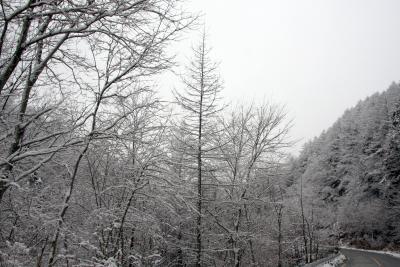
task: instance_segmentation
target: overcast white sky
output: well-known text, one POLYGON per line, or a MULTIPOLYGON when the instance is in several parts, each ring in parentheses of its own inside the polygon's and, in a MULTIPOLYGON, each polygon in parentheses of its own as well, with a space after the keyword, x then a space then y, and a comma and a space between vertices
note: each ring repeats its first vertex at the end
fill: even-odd
MULTIPOLYGON (((203 13, 215 59, 221 62, 220 71, 225 84, 224 94, 230 101, 258 99, 263 98, 286 105, 289 115, 295 121, 291 137, 302 140, 294 151, 298 151, 302 144, 330 126, 346 109, 354 105, 360 100, 377 91, 383 91, 394 81, 400 81, 400 0, 231 0, 227 1, 217 0, 190 0, 188 8, 193 11, 199 11, 203 13)), ((187 40, 179 44, 181 52, 179 58, 190 55, 189 49, 194 40, 187 40)))

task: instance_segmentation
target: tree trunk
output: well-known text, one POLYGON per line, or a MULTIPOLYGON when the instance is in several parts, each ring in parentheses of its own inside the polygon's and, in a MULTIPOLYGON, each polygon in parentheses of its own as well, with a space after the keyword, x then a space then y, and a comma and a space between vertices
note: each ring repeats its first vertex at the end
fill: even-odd
POLYGON ((302 232, 304 244, 304 248, 306 263, 309 263, 308 256, 308 248, 306 232, 305 218, 304 214, 303 199, 303 180, 301 176, 301 182, 300 199, 301 212, 302 220, 302 232))
MULTIPOLYGON (((197 165, 198 171, 197 192, 198 196, 197 203, 197 212, 198 212, 197 216, 196 239, 196 249, 197 251, 196 266, 200 267, 201 265, 202 243, 201 224, 202 226, 202 143, 201 145, 202 139, 202 113, 200 110, 199 120, 198 142, 199 142, 198 146, 197 165)), ((201 109, 202 105, 202 102, 200 105, 200 109, 201 109)))
POLYGON ((281 218, 279 218, 278 221, 278 267, 282 267, 282 232, 281 228, 282 224, 281 218))

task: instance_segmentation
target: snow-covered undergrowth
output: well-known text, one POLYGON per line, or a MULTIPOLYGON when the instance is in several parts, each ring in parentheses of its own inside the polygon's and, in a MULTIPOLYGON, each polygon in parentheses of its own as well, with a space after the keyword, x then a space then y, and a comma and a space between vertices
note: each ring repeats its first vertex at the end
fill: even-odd
POLYGON ((400 254, 399 252, 385 251, 370 250, 354 248, 350 247, 342 246, 340 248, 352 250, 363 251, 375 253, 382 254, 390 255, 394 257, 400 258, 400 254))
POLYGON ((338 267, 342 265, 346 260, 346 257, 344 255, 340 254, 338 256, 332 259, 327 262, 319 264, 317 267, 338 267))

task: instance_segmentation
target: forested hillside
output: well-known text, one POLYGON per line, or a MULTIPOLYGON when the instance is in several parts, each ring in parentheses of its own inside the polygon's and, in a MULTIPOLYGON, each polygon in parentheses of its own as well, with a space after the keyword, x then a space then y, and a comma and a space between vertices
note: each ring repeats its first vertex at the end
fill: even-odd
POLYGON ((320 222, 320 227, 338 238, 343 242, 365 247, 373 247, 378 248, 394 246, 398 248, 400 241, 400 198, 399 194, 400 186, 400 130, 399 119, 400 89, 399 84, 394 83, 384 92, 375 94, 360 102, 354 107, 346 111, 342 117, 335 122, 333 126, 312 141, 306 144, 300 156, 292 162, 292 179, 297 181, 291 186, 297 189, 302 181, 305 203, 308 213, 314 211, 320 222))

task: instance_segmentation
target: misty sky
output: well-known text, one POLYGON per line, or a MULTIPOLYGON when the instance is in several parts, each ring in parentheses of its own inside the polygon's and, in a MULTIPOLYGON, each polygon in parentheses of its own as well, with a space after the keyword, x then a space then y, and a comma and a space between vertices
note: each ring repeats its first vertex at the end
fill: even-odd
MULTIPOLYGON (((286 105, 289 116, 295 122, 291 137, 302 140, 293 151, 298 150, 304 142, 319 134, 322 130, 327 128, 348 108, 355 105, 360 100, 375 92, 385 90, 391 82, 400 80, 400 0, 278 0, 274 1, 262 0, 191 0, 188 7, 192 11, 201 11, 204 15, 210 44, 213 48, 213 57, 221 63, 220 70, 224 83, 224 95, 231 101, 266 99, 286 105)), ((190 55, 190 46, 194 43, 194 37, 179 44, 181 62, 190 55)), ((199 33, 189 33, 194 36, 199 33)))

